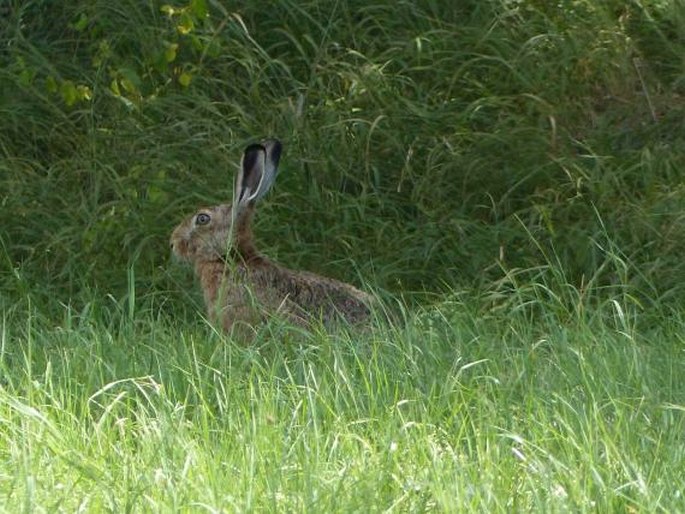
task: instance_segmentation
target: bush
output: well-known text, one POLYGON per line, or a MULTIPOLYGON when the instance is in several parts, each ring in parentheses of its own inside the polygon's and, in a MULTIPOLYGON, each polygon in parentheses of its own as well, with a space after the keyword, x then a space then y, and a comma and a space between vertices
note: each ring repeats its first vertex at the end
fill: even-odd
POLYGON ((135 2, 14 2, 0 14, 5 41, 0 56, 0 239, 3 250, 0 288, 12 298, 37 295, 45 305, 84 304, 94 295, 126 296, 132 271, 139 295, 150 299, 170 289, 192 289, 191 280, 168 266, 167 238, 174 224, 196 205, 229 200, 231 177, 244 143, 273 134, 287 143, 280 182, 256 219, 262 247, 284 263, 408 294, 498 281, 506 270, 535 267, 553 256, 569 281, 579 287, 590 277, 608 285, 620 279, 602 263, 619 255, 628 265, 625 280, 647 294, 682 296, 685 271, 680 256, 685 250, 683 158, 685 21, 676 2, 613 2, 508 0, 452 3, 420 2, 284 2, 277 5, 254 2, 235 11, 201 0, 153 7, 135 2))

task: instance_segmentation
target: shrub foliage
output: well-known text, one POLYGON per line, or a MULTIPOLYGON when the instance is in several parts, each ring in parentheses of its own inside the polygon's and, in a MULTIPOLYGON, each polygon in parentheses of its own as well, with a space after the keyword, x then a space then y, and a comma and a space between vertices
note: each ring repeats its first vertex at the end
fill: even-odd
POLYGON ((43 294, 47 305, 83 301, 94 291, 120 298, 134 281, 143 296, 190 285, 188 276, 169 271, 167 237, 174 224, 197 204, 229 200, 231 180, 243 144, 270 134, 282 138, 286 145, 281 180, 260 212, 257 229, 262 246, 285 263, 404 293, 440 290, 446 286, 494 283, 512 270, 555 263, 565 270, 565 279, 578 287, 592 279, 607 286, 620 280, 657 295, 683 295, 685 241, 685 10, 682 1, 497 0, 452 2, 418 1, 301 1, 232 3, 197 0, 175 2, 11 0, 0 12, 0 199, 1 289, 11 297, 43 294))

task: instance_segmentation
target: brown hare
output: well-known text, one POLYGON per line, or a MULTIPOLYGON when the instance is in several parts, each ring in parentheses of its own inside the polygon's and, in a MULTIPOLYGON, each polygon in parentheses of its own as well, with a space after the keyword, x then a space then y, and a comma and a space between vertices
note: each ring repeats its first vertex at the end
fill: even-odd
POLYGON ((369 320, 372 297, 348 284, 312 273, 287 269, 258 252, 253 239, 251 224, 257 202, 269 191, 277 175, 282 146, 278 140, 270 139, 257 144, 251 144, 244 151, 240 168, 236 177, 232 204, 224 204, 200 209, 175 228, 170 241, 174 254, 183 260, 193 264, 201 283, 209 319, 229 332, 236 323, 252 327, 271 314, 283 315, 294 323, 303 325, 319 320, 329 325, 339 319, 356 325, 369 320))

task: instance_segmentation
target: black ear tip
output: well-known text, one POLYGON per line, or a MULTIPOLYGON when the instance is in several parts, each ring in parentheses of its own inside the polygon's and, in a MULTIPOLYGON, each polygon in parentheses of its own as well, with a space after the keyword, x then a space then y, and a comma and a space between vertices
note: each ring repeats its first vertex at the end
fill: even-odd
POLYGON ((272 160, 273 161, 277 163, 279 161, 282 151, 283 146, 281 142, 277 140, 274 140, 269 152, 270 155, 272 160))
POLYGON ((265 147, 260 144, 251 144, 246 147, 244 151, 242 164, 244 169, 252 169, 256 165, 261 153, 262 154, 266 153, 265 147))
POLYGON ((280 150, 282 147, 282 142, 279 140, 275 138, 268 138, 261 141, 261 143, 265 148, 270 149, 278 148, 280 150))
POLYGON ((262 140, 262 144, 267 153, 267 157, 274 165, 278 164, 282 151, 283 144, 277 139, 273 138, 262 140))
POLYGON ((266 148, 262 144, 258 143, 254 143, 249 145, 245 148, 244 153, 245 155, 250 154, 252 154, 260 151, 265 152, 266 152, 266 148))

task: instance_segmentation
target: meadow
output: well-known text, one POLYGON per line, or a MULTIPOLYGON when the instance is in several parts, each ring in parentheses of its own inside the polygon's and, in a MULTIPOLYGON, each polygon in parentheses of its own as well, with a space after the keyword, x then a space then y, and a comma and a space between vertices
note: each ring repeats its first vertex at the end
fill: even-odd
POLYGON ((206 0, 170 2, 9 0, 0 17, 0 512, 678 512, 685 503, 685 262, 685 4, 681 1, 489 0, 394 2, 298 1, 238 3, 206 0), (204 318, 201 295, 191 271, 170 258, 168 240, 171 229, 197 206, 230 201, 232 178, 244 146, 269 135, 285 141, 279 180, 258 211, 255 230, 261 249, 281 263, 348 281, 377 295, 380 303, 369 328, 292 327, 276 316, 256 328, 253 342, 217 332, 204 318))

